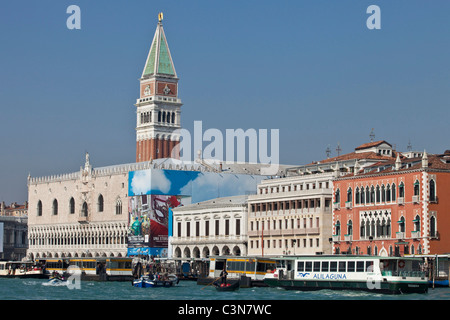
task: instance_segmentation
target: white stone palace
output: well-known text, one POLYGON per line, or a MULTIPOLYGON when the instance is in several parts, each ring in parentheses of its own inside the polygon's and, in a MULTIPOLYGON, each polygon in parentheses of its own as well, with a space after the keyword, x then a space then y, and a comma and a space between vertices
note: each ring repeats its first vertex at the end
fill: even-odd
MULTIPOLYGON (((93 169, 89 162, 89 157, 86 153, 86 164, 77 172, 52 176, 34 178, 28 177, 28 190, 29 208, 28 217, 29 231, 28 235, 29 241, 28 258, 56 257, 73 257, 126 256, 127 249, 125 241, 128 223, 127 210, 127 193, 128 175, 131 165, 120 165, 93 169)), ((142 163, 138 167, 144 167, 147 163, 142 163)))
POLYGON ((241 196, 223 197, 184 206, 173 209, 173 237, 170 243, 172 247, 173 258, 207 258, 211 255, 247 255, 247 195, 241 196))

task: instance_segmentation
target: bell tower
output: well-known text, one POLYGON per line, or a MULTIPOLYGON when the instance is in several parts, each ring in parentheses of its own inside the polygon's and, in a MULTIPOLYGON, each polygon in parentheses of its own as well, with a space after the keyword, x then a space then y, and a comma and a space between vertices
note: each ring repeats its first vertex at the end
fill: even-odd
POLYGON ((140 96, 136 103, 137 122, 136 131, 136 162, 149 161, 153 159, 164 158, 179 158, 179 135, 176 130, 181 129, 181 124, 180 119, 182 102, 178 97, 178 79, 172 59, 162 24, 163 16, 161 12, 158 16, 159 20, 140 81, 140 96))

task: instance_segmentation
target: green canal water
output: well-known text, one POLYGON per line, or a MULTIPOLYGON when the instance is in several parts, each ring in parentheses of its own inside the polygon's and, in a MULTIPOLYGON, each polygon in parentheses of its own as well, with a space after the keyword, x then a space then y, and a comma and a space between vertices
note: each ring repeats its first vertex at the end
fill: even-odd
MULTIPOLYGON (((167 288, 137 288, 132 286, 130 282, 95 282, 81 281, 79 288, 70 289, 66 286, 49 286, 46 279, 0 279, 0 308, 5 316, 11 314, 18 316, 22 319, 59 318, 94 319, 114 319, 134 317, 141 319, 154 318, 163 319, 258 319, 283 319, 287 317, 297 319, 311 315, 311 311, 322 318, 329 316, 334 318, 343 312, 354 315, 363 310, 364 318, 378 318, 386 316, 410 319, 417 317, 426 310, 446 310, 450 299, 450 288, 431 288, 427 294, 384 295, 371 292, 322 290, 310 292, 294 291, 268 287, 242 288, 233 292, 218 292, 214 287, 198 285, 192 281, 180 281, 179 286, 167 288)), ((434 315, 442 314, 433 312, 434 315)))
POLYGON ((48 300, 52 301, 61 300, 149 300, 157 301, 168 300, 182 300, 186 301, 213 300, 243 301, 254 300, 276 301, 283 300, 422 300, 450 300, 450 288, 430 288, 427 294, 384 295, 370 292, 321 290, 309 292, 288 290, 266 287, 242 288, 233 292, 217 292, 214 287, 198 285, 192 281, 180 281, 178 286, 167 288, 137 288, 132 286, 130 282, 95 282, 81 281, 78 288, 70 289, 66 286, 49 286, 46 279, 8 279, 2 278, 0 282, 0 300, 48 300))

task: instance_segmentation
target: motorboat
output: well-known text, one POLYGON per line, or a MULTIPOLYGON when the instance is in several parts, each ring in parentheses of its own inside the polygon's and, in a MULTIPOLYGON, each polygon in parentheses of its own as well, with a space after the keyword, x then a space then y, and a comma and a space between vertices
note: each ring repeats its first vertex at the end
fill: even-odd
POLYGON ((132 283, 134 287, 139 287, 143 288, 152 287, 171 287, 177 285, 179 282, 178 276, 172 274, 171 275, 165 276, 150 275, 150 276, 146 275, 134 280, 133 281, 132 283))

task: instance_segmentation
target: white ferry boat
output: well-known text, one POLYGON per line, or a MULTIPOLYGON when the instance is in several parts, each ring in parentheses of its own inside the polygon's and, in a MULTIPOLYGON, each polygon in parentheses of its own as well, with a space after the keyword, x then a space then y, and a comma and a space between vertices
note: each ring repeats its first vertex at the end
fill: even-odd
POLYGON ((70 266, 77 266, 81 271, 81 280, 94 280, 125 281, 129 281, 133 279, 132 258, 114 257, 88 257, 86 258, 59 258, 37 259, 35 263, 42 265, 45 269, 48 277, 55 273, 64 274, 70 266))
POLYGON ((45 276, 42 269, 36 265, 31 262, 11 261, 0 261, 0 277, 28 278, 44 278, 45 276))
POLYGON ((270 286, 281 287, 286 289, 303 290, 337 289, 342 290, 361 290, 395 294, 404 293, 426 293, 428 289, 428 282, 423 264, 423 259, 410 257, 346 256, 331 255, 333 256, 303 256, 278 258, 279 264, 274 272, 267 273, 263 281, 270 286))

